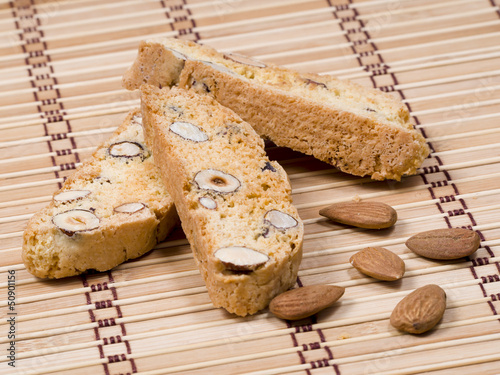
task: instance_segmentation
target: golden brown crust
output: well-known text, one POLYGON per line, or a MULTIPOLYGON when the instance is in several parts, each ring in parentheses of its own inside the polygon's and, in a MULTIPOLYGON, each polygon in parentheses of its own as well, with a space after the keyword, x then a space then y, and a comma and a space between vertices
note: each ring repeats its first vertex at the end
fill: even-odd
POLYGON ((192 88, 198 92, 210 95, 222 104, 233 110, 252 125, 258 134, 278 144, 313 156, 335 166, 345 172, 361 176, 368 175, 377 180, 390 179, 400 180, 402 176, 414 174, 428 154, 429 150, 422 135, 415 131, 409 120, 409 112, 402 102, 383 92, 331 77, 312 74, 299 74, 294 71, 270 64, 262 68, 239 63, 209 47, 187 41, 168 39, 144 41, 148 49, 142 49, 133 67, 126 73, 125 86, 129 89, 139 88, 145 80, 140 77, 148 76, 147 82, 157 86, 168 86, 175 83, 184 88, 192 88), (163 60, 176 60, 175 69, 156 63, 161 55, 163 60), (163 69, 169 70, 172 76, 180 72, 179 79, 163 80, 163 69), (179 52, 184 55, 176 59, 173 51, 179 52))
POLYGON ((169 233, 178 220, 172 199, 166 192, 149 152, 145 150, 145 158, 115 158, 109 154, 110 146, 116 143, 126 141, 143 144, 141 124, 137 123, 140 112, 136 110, 131 112, 123 123, 112 136, 97 149, 92 156, 69 177, 54 197, 58 197, 58 193, 79 190, 89 191, 88 195, 80 199, 61 202, 53 199, 49 205, 31 218, 24 233, 22 255, 27 270, 35 276, 45 278, 59 278, 76 275, 89 270, 106 271, 129 259, 135 258, 150 250, 169 233), (99 220, 98 228, 86 231, 64 233, 53 221, 53 216, 73 210, 82 210, 93 213, 99 220), (114 208, 126 203, 141 202, 145 207, 134 213, 115 212, 114 208))
POLYGON ((126 72, 122 78, 123 86, 130 90, 138 89, 143 84, 148 84, 168 86, 176 84, 183 66, 183 60, 176 58, 173 54, 169 53, 165 54, 162 49, 159 49, 143 41, 140 45, 138 55, 131 68, 126 72))
POLYGON ((142 86, 142 109, 146 136, 152 143, 152 148, 166 185, 176 204, 184 231, 190 243, 196 260, 214 305, 241 316, 254 313, 264 308, 275 295, 286 290, 295 283, 302 252, 303 226, 296 210, 291 203, 291 189, 285 171, 277 163, 269 161, 265 154, 263 141, 248 124, 243 122, 238 116, 209 97, 176 88, 159 90, 151 86, 142 86), (268 261, 249 272, 235 271, 220 261, 215 254, 219 249, 233 246, 250 248, 269 257, 268 261), (224 193, 202 187, 197 177, 209 170, 222 171, 234 185, 233 190, 224 193), (175 121, 191 123, 207 136, 207 140, 197 142, 183 138, 169 129, 175 121), (297 225, 285 230, 272 230, 265 220, 266 212, 277 210, 293 217, 297 225), (201 199, 207 199, 213 206, 203 206, 201 199))

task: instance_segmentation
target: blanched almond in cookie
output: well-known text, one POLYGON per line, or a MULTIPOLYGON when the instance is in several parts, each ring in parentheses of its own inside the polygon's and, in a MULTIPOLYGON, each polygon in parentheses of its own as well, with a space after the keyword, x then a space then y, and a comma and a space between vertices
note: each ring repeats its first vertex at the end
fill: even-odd
POLYGON ((74 201, 82 198, 85 197, 91 193, 89 190, 67 190, 54 195, 53 200, 58 203, 74 201))
POLYGON ((215 257, 219 259, 226 268, 226 269, 234 271, 252 271, 264 264, 269 260, 269 256, 255 250, 241 246, 232 246, 218 249, 214 254, 215 257))
POLYGON ((132 119, 132 122, 142 125, 142 116, 140 115, 134 115, 132 119))
POLYGON ((169 130, 181 137, 187 140, 190 140, 194 142, 202 142, 208 140, 208 136, 202 129, 195 125, 191 123, 183 121, 176 121, 169 126, 169 130))
POLYGON ((198 199, 200 200, 199 201, 202 206, 208 209, 216 209, 217 207, 217 203, 212 198, 208 197, 202 197, 198 199))
POLYGON ((201 61, 202 63, 211 67, 221 72, 233 75, 235 75, 235 73, 224 66, 208 61, 201 61))
POLYGON ((171 48, 164 47, 168 50, 178 59, 183 60, 188 60, 187 56, 180 52, 171 48))
POLYGON ((79 232, 89 231, 98 228, 100 221, 98 217, 91 212, 87 210, 77 209, 73 209, 58 214, 52 217, 52 221, 55 226, 59 228, 62 232, 71 237, 74 233, 79 232))
POLYGON ((323 88, 328 89, 327 85, 324 83, 313 80, 308 78, 304 78, 304 80, 307 85, 312 85, 310 86, 314 87, 318 86, 323 88))
POLYGON ((224 58, 231 60, 235 62, 247 65, 256 67, 265 68, 267 65, 264 63, 255 59, 236 53, 226 53, 225 55, 224 53, 224 58))
POLYGON ((130 203, 126 203, 121 205, 114 208, 114 211, 120 213, 128 213, 130 214, 135 213, 141 210, 146 207, 143 203, 136 202, 132 202, 130 203))
POLYGON ((220 193, 230 193, 236 191, 241 185, 239 180, 235 177, 230 174, 218 170, 212 169, 207 169, 198 172, 195 176, 194 181, 200 189, 211 190, 220 193))
POLYGON ((270 210, 265 214, 264 219, 265 221, 278 229, 282 229, 282 230, 297 226, 299 222, 295 218, 285 213, 278 210, 270 210))
POLYGON ((130 158, 138 156, 142 156, 144 154, 144 150, 143 146, 136 142, 122 141, 124 142, 113 143, 109 148, 109 154, 114 157, 121 157, 130 158))

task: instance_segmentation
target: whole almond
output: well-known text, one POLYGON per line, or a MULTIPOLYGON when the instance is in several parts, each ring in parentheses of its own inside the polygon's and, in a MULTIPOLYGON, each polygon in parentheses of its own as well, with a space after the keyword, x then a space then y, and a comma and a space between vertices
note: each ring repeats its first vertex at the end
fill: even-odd
POLYGON ((446 308, 446 295, 443 289, 436 285, 430 284, 415 290, 408 295, 399 302, 394 309, 390 317, 390 322, 392 326, 399 330, 411 333, 418 334, 423 333, 433 328, 441 319, 446 308))
POLYGON ((478 234, 471 230, 459 228, 451 228, 447 229, 440 229, 422 232, 411 237, 406 241, 406 246, 415 253, 421 256, 433 259, 444 260, 458 259, 472 254, 479 248, 480 242, 480 238, 478 234))
POLYGON ((319 213, 333 221, 362 228, 371 229, 381 229, 393 226, 397 220, 397 212, 390 206, 381 202, 345 202, 333 204, 319 211, 319 213))
POLYGON ((367 247, 353 255, 350 259, 351 264, 362 273, 377 279, 387 281, 394 281, 402 278, 405 272, 405 263, 398 255, 382 247, 367 247))
POLYGON ((275 315, 280 318, 288 320, 297 320, 306 318, 330 306, 338 300, 345 293, 345 288, 337 286, 325 285, 313 285, 290 290, 279 295, 272 300, 269 306, 270 311, 275 315))

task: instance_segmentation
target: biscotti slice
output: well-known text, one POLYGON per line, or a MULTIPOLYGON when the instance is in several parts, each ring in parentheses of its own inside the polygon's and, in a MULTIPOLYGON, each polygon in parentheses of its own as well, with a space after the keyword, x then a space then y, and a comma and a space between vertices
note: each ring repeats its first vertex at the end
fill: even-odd
POLYGON ((89 160, 85 161, 64 183, 61 189, 55 193, 50 204, 31 218, 24 233, 23 239, 22 256, 27 270, 34 275, 43 278, 60 278, 79 274, 89 270, 106 271, 129 259, 139 257, 151 249, 166 237, 178 220, 172 198, 167 193, 150 151, 144 143, 140 110, 136 110, 130 113, 124 122, 109 139, 98 148, 89 160))
POLYGON ((144 130, 167 188, 174 200, 181 222, 213 304, 241 316, 254 313, 266 307, 273 297, 294 285, 302 255, 303 225, 296 210, 292 204, 291 187, 286 173, 278 163, 269 160, 265 153, 263 140, 258 136, 249 124, 242 121, 240 117, 208 96, 176 88, 162 90, 148 85, 142 87, 142 106, 144 130))
POLYGON ((136 61, 123 77, 123 85, 130 90, 136 89, 145 83, 161 86, 177 85, 211 95, 220 103, 234 111, 253 126, 258 134, 273 141, 276 145, 290 148, 315 157, 336 167, 342 171, 359 176, 367 175, 376 180, 391 179, 400 180, 402 176, 414 174, 430 152, 422 135, 415 130, 409 120, 409 113, 405 105, 386 93, 325 75, 301 74, 295 71, 235 54, 223 54, 209 47, 185 40, 163 38, 148 40, 141 43, 136 61))

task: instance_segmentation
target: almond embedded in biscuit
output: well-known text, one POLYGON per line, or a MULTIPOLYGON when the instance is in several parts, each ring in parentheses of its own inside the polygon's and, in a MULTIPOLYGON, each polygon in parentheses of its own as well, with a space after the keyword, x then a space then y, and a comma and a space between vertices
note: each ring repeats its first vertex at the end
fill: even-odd
POLYGON ((198 172, 194 177, 194 181, 200 189, 209 190, 220 193, 231 193, 236 191, 241 185, 240 181, 232 175, 218 170, 212 169, 207 169, 198 172))
POLYGON ((100 221, 98 217, 94 215, 91 211, 79 209, 73 209, 55 215, 52 219, 53 224, 61 230, 62 232, 71 237, 76 233, 79 232, 89 231, 98 228, 100 221))
POLYGON ((258 60, 251 58, 247 56, 236 53, 232 52, 234 53, 227 53, 223 55, 224 57, 225 58, 233 61, 239 63, 246 65, 262 68, 264 68, 268 65, 258 60))
POLYGON ((128 213, 130 214, 135 213, 145 208, 146 207, 143 203, 137 202, 132 202, 130 203, 126 203, 121 205, 114 208, 114 211, 120 213, 128 213))
POLYGON ((169 126, 169 130, 181 137, 188 140, 195 142, 203 142, 209 139, 208 135, 199 127, 191 123, 183 121, 176 121, 169 126))
POLYGON ((242 246, 232 246, 219 249, 213 255, 222 262, 226 269, 234 271, 252 271, 264 264, 269 260, 269 256, 258 251, 242 246))
POLYGON ((211 198, 209 197, 200 197, 199 199, 199 203, 204 207, 208 209, 212 209, 212 210, 217 208, 217 202, 211 198))
POLYGON ((122 141, 123 142, 118 142, 111 145, 108 150, 109 154, 114 157, 121 158, 131 158, 139 156, 144 156, 144 151, 145 151, 143 146, 136 142, 122 141))
POLYGON ((310 86, 314 87, 318 86, 321 87, 325 89, 328 89, 327 85, 324 83, 320 82, 307 78, 303 78, 304 82, 308 85, 312 85, 310 86))
POLYGON ((53 197, 54 202, 61 203, 65 202, 64 203, 81 199, 87 196, 91 193, 89 190, 66 190, 68 191, 63 191, 53 196, 53 197))
POLYGON ((168 50, 177 58, 181 60, 188 60, 188 57, 182 53, 178 51, 171 48, 165 48, 168 50))
POLYGON ((265 214, 264 218, 265 222, 270 224, 276 228, 282 230, 297 226, 298 225, 298 221, 290 215, 285 213, 278 210, 270 210, 265 214))

